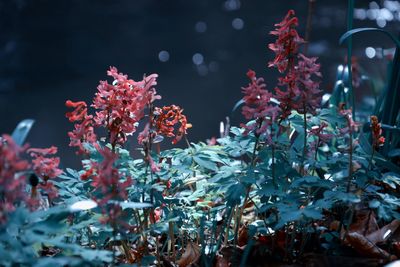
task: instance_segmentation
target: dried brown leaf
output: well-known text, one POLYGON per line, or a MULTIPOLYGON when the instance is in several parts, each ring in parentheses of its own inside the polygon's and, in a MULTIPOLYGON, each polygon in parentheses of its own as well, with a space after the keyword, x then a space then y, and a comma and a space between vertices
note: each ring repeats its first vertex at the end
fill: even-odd
POLYGON ((390 235, 394 233, 400 225, 400 220, 395 220, 390 223, 386 225, 380 229, 368 235, 367 234, 367 239, 371 241, 371 242, 375 244, 385 242, 390 236, 390 235))
POLYGON ((352 247, 358 252, 363 255, 374 258, 388 259, 395 256, 390 254, 386 251, 380 248, 373 243, 364 236, 356 232, 352 232, 354 233, 348 233, 346 237, 347 240, 352 247))
POLYGON ((357 210, 355 216, 355 220, 349 227, 349 232, 356 232, 360 234, 365 236, 378 230, 379 230, 379 227, 376 221, 375 214, 372 210, 357 210))
POLYGON ((196 262, 197 262, 201 255, 201 251, 199 245, 196 244, 192 242, 189 242, 187 245, 184 253, 180 259, 177 263, 179 267, 186 267, 196 262))

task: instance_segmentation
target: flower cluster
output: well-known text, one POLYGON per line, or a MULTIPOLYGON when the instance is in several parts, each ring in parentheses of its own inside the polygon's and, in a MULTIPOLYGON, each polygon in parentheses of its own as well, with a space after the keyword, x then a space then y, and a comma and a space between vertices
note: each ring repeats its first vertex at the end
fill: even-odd
POLYGON ((376 116, 372 116, 370 117, 371 123, 371 128, 373 143, 373 148, 376 149, 377 149, 384 144, 385 140, 386 139, 382 136, 382 132, 381 125, 378 121, 378 119, 376 116))
POLYGON ((272 35, 276 35, 277 39, 275 43, 269 45, 269 47, 276 55, 273 61, 269 62, 269 67, 276 67, 280 73, 284 73, 284 76, 279 78, 279 86, 283 87, 286 89, 275 88, 277 98, 280 103, 281 113, 281 119, 286 119, 294 109, 301 114, 308 113, 315 114, 315 110, 320 106, 321 98, 321 92, 319 89, 319 82, 314 80, 314 76, 321 77, 319 70, 321 66, 316 63, 317 58, 309 58, 302 54, 298 53, 299 47, 304 41, 298 34, 295 28, 298 24, 298 21, 293 10, 290 10, 282 22, 276 25, 276 30, 271 32, 272 35))
POLYGON ((281 73, 286 71, 289 66, 290 69, 293 65, 293 61, 297 54, 300 44, 304 43, 304 40, 300 37, 295 29, 298 25, 298 20, 293 10, 289 10, 283 21, 275 25, 277 28, 273 31, 270 32, 270 34, 277 36, 277 40, 273 43, 268 46, 275 53, 275 57, 273 61, 269 62, 268 67, 276 66, 281 73))
POLYGON ((322 92, 319 88, 319 81, 313 80, 313 76, 321 77, 321 73, 319 71, 320 65, 316 63, 317 57, 309 58, 303 55, 304 54, 299 54, 298 61, 295 71, 297 78, 297 85, 300 90, 299 102, 300 104, 298 108, 296 109, 300 114, 309 113, 315 114, 317 108, 321 106, 322 92))
POLYGON ((144 110, 155 100, 161 98, 153 87, 157 84, 156 79, 159 75, 155 74, 145 77, 142 81, 136 82, 128 78, 128 76, 118 72, 115 67, 111 67, 109 71, 107 71, 107 75, 114 78, 113 84, 110 84, 106 81, 101 81, 97 88, 98 90, 94 98, 92 106, 98 110, 94 118, 96 125, 105 127, 109 131, 110 143, 113 145, 126 143, 126 136, 136 132, 137 123, 144 117, 144 110))
POLYGON ((174 105, 166 106, 162 108, 155 108, 156 119, 155 120, 155 127, 157 134, 160 134, 164 136, 170 137, 174 137, 171 143, 175 144, 181 140, 183 136, 187 133, 186 130, 192 126, 188 123, 186 117, 183 113, 183 109, 178 106, 174 105), (176 124, 181 124, 177 130, 174 134, 176 124))
POLYGON ((256 73, 252 70, 247 71, 247 75, 250 80, 250 82, 247 87, 243 87, 242 91, 245 96, 243 97, 244 105, 242 108, 242 113, 246 119, 250 120, 253 119, 257 122, 247 126, 246 127, 247 132, 252 131, 256 129, 256 134, 261 134, 266 132, 272 121, 274 121, 277 116, 280 108, 275 105, 271 104, 272 94, 266 90, 266 85, 264 82, 263 78, 257 78, 256 73))
POLYGON ((55 178, 62 174, 62 170, 58 168, 60 161, 60 157, 53 157, 48 155, 53 155, 57 153, 57 148, 53 146, 52 147, 43 149, 35 148, 31 148, 27 151, 33 159, 32 158, 33 169, 37 176, 41 178, 42 182, 37 186, 45 192, 50 200, 54 199, 58 194, 57 190, 54 185, 50 180, 55 178))
POLYGON ((84 143, 95 143, 97 138, 94 132, 93 123, 93 115, 88 115, 87 110, 87 105, 84 101, 74 102, 68 100, 65 105, 70 108, 74 108, 73 112, 67 112, 66 115, 70 122, 76 122, 74 125, 74 130, 67 133, 70 138, 70 146, 78 148, 77 154, 87 154, 87 150, 83 146, 84 143))
POLYGON ((344 103, 340 103, 339 108, 339 113, 345 118, 347 122, 347 126, 343 128, 339 129, 340 133, 343 135, 347 134, 351 134, 357 131, 359 124, 353 120, 352 109, 346 109, 344 103))
POLYGON ((0 139, 0 196, 1 194, 0 203, 0 223, 3 223, 6 219, 8 213, 14 210, 17 203, 24 200, 25 198, 24 190, 26 182, 26 176, 22 173, 30 167, 28 161, 21 159, 20 154, 24 152, 26 148, 22 148, 17 145, 9 135, 3 135, 0 139))

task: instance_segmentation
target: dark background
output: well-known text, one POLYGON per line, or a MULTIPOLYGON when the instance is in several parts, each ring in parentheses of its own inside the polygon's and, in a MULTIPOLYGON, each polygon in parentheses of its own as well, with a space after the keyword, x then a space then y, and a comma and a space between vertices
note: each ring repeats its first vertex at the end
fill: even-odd
MULTIPOLYGON (((241 97, 240 87, 248 83, 245 74, 250 67, 266 79, 268 89, 276 85, 276 70, 266 68, 267 63, 273 56, 266 45, 274 40, 268 33, 276 22, 280 21, 289 9, 294 9, 300 21, 299 33, 304 36, 308 4, 308 0, 169 0, 18 0, 10 1, 0 0, 0 95, 1 133, 11 133, 18 122, 26 118, 34 118, 36 122, 27 141, 34 147, 58 146, 64 166, 76 166, 73 149, 69 148, 67 132, 74 126, 65 119, 65 104, 66 99, 91 101, 99 80, 105 80, 108 66, 115 66, 122 72, 139 81, 144 73, 159 73, 157 90, 163 97, 159 104, 176 104, 184 108, 189 120, 194 125, 189 134, 190 141, 201 141, 219 134, 219 123, 226 115, 230 115, 233 106, 241 97), (204 56, 204 63, 196 67, 191 57, 198 52, 204 56), (158 55, 161 50, 169 51, 170 59, 166 62, 160 62, 158 55), (237 22, 243 21, 243 29, 235 29, 232 25, 233 20, 237 22)), ((337 65, 343 63, 346 52, 344 46, 339 46, 338 39, 346 30, 346 16, 347 0, 316 0, 309 54, 320 57, 324 79, 321 86, 327 93, 332 89, 337 65)), ((355 38, 354 54, 359 57, 360 64, 373 75, 384 76, 386 61, 378 58, 366 59, 364 50, 366 46, 390 48, 392 44, 382 35, 364 34, 355 38)), ((396 34, 399 27, 398 13, 393 7, 398 1, 361 1, 356 1, 356 9, 384 8, 390 2, 394 17, 388 20, 385 28, 396 34)), ((355 19, 354 27, 377 26, 377 22, 373 19, 355 19)), ((241 121, 240 112, 236 112, 233 117, 234 124, 241 121)))

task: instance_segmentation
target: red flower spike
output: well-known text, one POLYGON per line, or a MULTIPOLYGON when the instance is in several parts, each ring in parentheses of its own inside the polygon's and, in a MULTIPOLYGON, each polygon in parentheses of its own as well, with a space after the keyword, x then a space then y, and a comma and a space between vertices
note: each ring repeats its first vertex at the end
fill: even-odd
POLYGON ((293 10, 289 10, 283 21, 275 25, 277 28, 269 33, 278 37, 274 44, 269 44, 269 48, 275 53, 275 57, 273 61, 269 62, 268 66, 270 67, 275 66, 282 74, 288 67, 293 64, 293 59, 298 52, 298 48, 300 44, 304 43, 304 40, 300 37, 295 29, 298 25, 298 20, 293 10))
POLYGON ((26 147, 19 147, 9 135, 3 135, 0 139, 0 195, 2 196, 0 200, 0 223, 6 222, 7 214, 15 209, 15 204, 21 201, 27 200, 26 196, 24 193, 26 177, 24 173, 29 167, 28 161, 21 159, 19 155, 25 151, 26 147))
POLYGON ((256 134, 261 134, 266 132, 269 125, 274 121, 277 116, 279 111, 279 107, 270 103, 271 98, 272 94, 266 90, 266 84, 264 83, 264 79, 256 77, 256 73, 252 70, 247 71, 247 75, 250 80, 250 82, 247 87, 243 87, 242 91, 245 96, 243 97, 244 105, 242 108, 242 113, 247 120, 256 120, 257 122, 249 126, 245 126, 247 132, 252 131, 256 129, 256 134))

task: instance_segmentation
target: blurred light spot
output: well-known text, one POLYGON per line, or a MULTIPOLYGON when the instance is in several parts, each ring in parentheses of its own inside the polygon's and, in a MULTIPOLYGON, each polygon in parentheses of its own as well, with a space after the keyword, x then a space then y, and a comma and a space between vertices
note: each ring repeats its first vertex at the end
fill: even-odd
POLYGON ((397 1, 393 1, 385 0, 383 6, 384 4, 384 7, 393 12, 398 11, 400 10, 400 3, 397 1))
POLYGON ((76 202, 70 206, 70 210, 74 212, 76 211, 80 211, 92 209, 96 207, 97 207, 97 203, 95 201, 91 200, 84 200, 76 202))
POLYGON ((384 239, 386 239, 389 235, 391 232, 391 230, 389 229, 384 233, 383 238, 384 239))
POLYGON ((379 9, 379 5, 374 1, 372 1, 371 3, 370 1, 369 8, 372 9, 379 9))
POLYGON ((198 74, 201 76, 206 76, 208 73, 208 69, 206 65, 202 64, 200 65, 198 65, 197 68, 198 74))
POLYGON ((199 53, 197 53, 193 55, 192 60, 195 65, 199 65, 203 63, 204 59, 203 55, 199 53))
POLYGON ((343 72, 344 68, 344 66, 343 65, 339 65, 338 68, 338 72, 343 72))
POLYGON ((386 26, 386 20, 385 20, 381 18, 377 18, 376 22, 379 27, 382 28, 386 26))
POLYGON ((393 14, 387 9, 386 8, 382 8, 380 11, 379 16, 381 18, 388 21, 392 21, 394 18, 393 14))
POLYGON ((312 50, 314 55, 318 56, 328 52, 329 48, 329 43, 325 41, 321 41, 319 42, 313 42, 309 44, 309 49, 311 52, 312 50))
POLYGON ((203 21, 199 21, 195 24, 195 28, 196 32, 201 33, 203 33, 207 31, 207 24, 203 21))
POLYGON ((223 137, 225 129, 224 123, 222 120, 220 123, 220 136, 223 137))
POLYGON ((243 29, 244 25, 244 21, 240 18, 237 18, 233 19, 232 23, 232 27, 237 30, 239 30, 243 29))
POLYGON ((241 4, 240 0, 226 0, 223 5, 224 10, 228 11, 232 11, 240 9, 241 4))
POLYGON ((367 11, 364 9, 355 9, 354 12, 354 17, 357 19, 361 20, 365 20, 367 17, 367 11))
POLYGON ((168 51, 162 50, 164 51, 160 51, 158 55, 158 57, 161 62, 165 62, 169 61, 170 56, 168 51))
POLYGON ((328 102, 331 96, 331 94, 327 93, 323 95, 322 98, 322 104, 324 104, 328 102))
POLYGON ((372 47, 368 47, 365 49, 365 53, 368 58, 374 58, 376 54, 376 50, 372 47))
POLYGON ((344 93, 346 93, 347 94, 349 90, 349 88, 347 87, 344 88, 344 93))
POLYGON ((368 19, 373 20, 375 20, 377 18, 379 11, 375 9, 370 9, 368 10, 367 11, 367 15, 368 19))
POLYGON ((214 61, 212 61, 208 64, 210 65, 208 66, 210 71, 213 72, 217 72, 219 70, 219 66, 218 62, 214 61))

